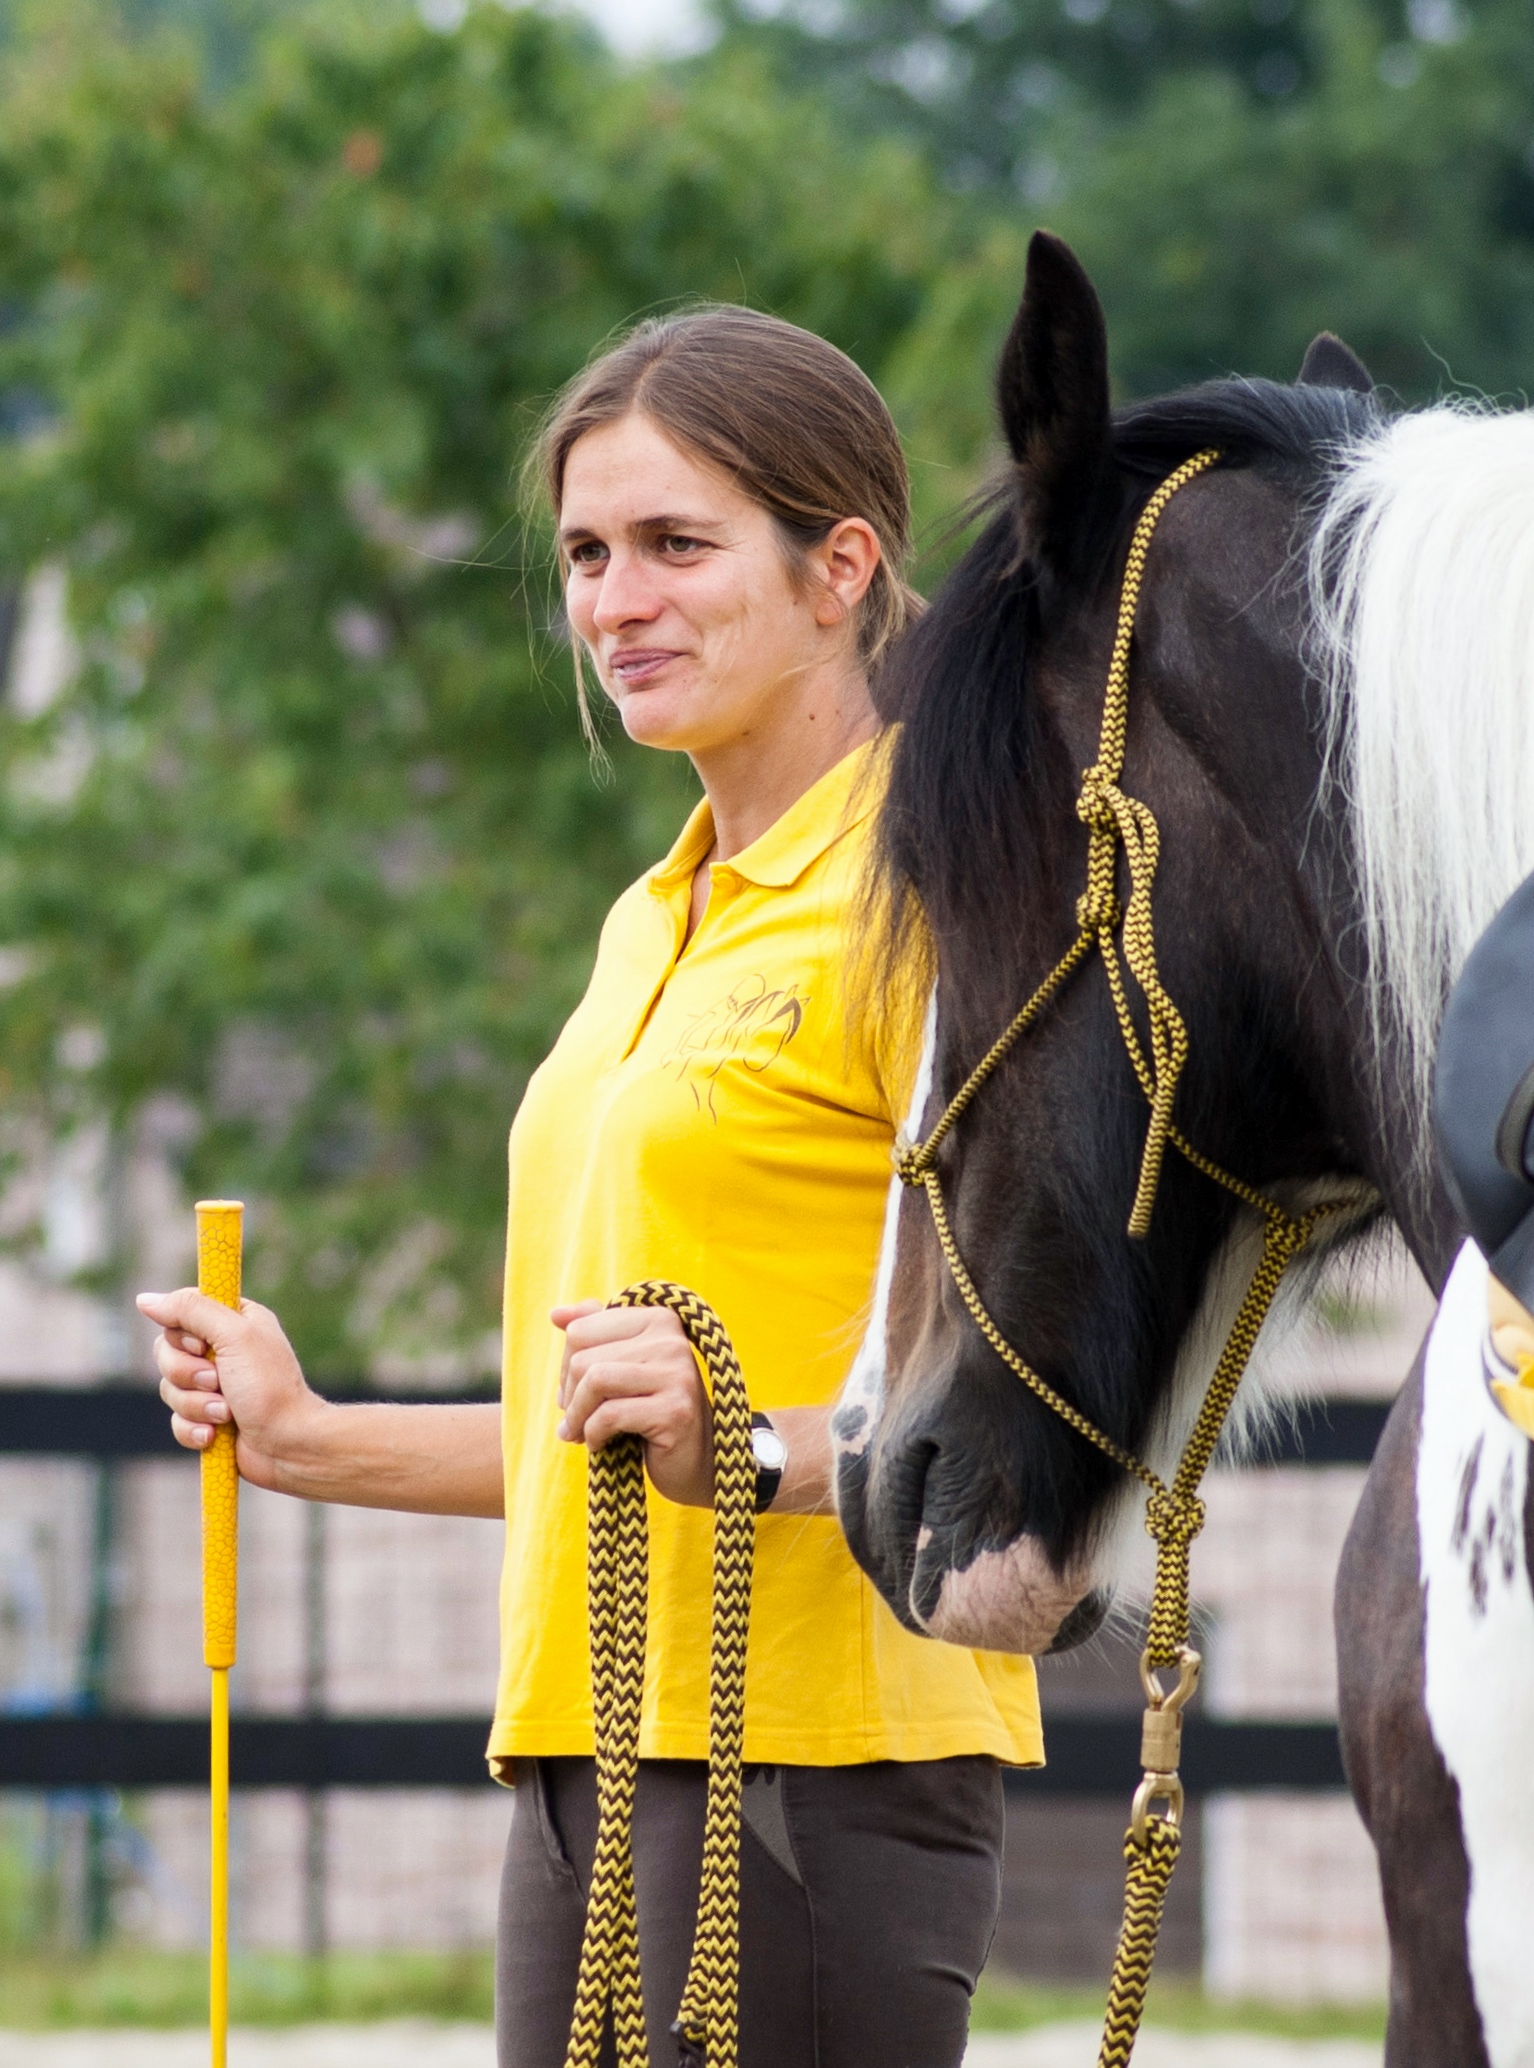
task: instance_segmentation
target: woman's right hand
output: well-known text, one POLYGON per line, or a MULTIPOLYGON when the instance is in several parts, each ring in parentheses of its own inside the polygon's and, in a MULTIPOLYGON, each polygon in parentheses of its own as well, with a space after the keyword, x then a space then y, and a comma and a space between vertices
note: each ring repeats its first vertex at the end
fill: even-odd
POLYGON ((172 1292, 139 1294, 137 1308, 163 1331, 153 1352, 161 1375, 160 1396, 172 1412, 172 1432, 178 1444, 197 1452, 206 1449, 219 1425, 236 1424, 238 1468, 243 1479, 270 1490, 286 1490, 281 1465, 303 1454, 315 1417, 327 1412, 327 1404, 306 1385, 298 1359, 272 1311, 246 1299, 236 1311, 189 1287, 172 1292))

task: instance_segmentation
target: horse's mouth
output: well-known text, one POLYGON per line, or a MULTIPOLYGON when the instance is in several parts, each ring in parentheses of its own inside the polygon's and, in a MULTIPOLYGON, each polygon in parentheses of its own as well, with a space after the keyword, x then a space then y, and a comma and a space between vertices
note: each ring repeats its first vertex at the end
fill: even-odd
POLYGON ((914 1632, 971 1649, 1040 1655, 1060 1641, 1081 1642, 1101 1622, 1108 1596, 1093 1594, 1093 1574, 1086 1563, 1059 1572, 1049 1560, 1041 1539, 1025 1532, 999 1544, 980 1542, 941 1517, 942 1500, 933 1484, 934 1450, 914 1443, 881 1456, 878 1495, 870 1500, 870 1451, 843 1454, 838 1465, 838 1501, 844 1529, 855 1556, 899 1620, 914 1632))
MULTIPOLYGON (((1072 1568, 1061 1574, 1050 1563, 1040 1539, 1023 1533, 1001 1549, 980 1549, 962 1566, 935 1552, 933 1533, 924 1528, 917 1540, 917 1555, 907 1596, 912 1619, 924 1633, 938 1640, 980 1650, 1036 1655, 1049 1651, 1093 1591, 1090 1568, 1072 1568)), ((1073 1642, 1089 1633, 1082 1629, 1073 1642)))

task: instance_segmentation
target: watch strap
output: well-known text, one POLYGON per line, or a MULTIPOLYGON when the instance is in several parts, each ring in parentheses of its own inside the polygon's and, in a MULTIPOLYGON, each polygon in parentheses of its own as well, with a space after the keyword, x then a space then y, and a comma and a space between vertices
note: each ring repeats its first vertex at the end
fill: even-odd
MULTIPOLYGON (((768 1509, 776 1496, 783 1478, 784 1464, 773 1467, 763 1465, 758 1457, 756 1464, 755 1509, 759 1515, 768 1509)), ((782 1447, 783 1440, 768 1416, 759 1410, 751 1414, 751 1431, 765 1430, 771 1433, 782 1447)))

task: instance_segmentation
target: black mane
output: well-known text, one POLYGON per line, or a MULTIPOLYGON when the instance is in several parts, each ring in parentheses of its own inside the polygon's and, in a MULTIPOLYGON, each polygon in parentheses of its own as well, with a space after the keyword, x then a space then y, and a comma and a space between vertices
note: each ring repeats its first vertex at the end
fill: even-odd
POLYGON ((1337 452, 1381 422, 1382 406, 1372 394, 1232 377, 1122 408, 1112 416, 1109 438, 1119 497, 1096 513, 1091 535, 1057 556, 1027 532, 1027 496, 1020 468, 1011 467, 982 505, 986 526, 881 672, 876 694, 884 717, 901 720, 878 842, 881 889, 894 893, 883 907, 897 915, 896 954, 908 953, 916 903, 951 979, 950 999, 962 1017, 974 1008, 977 1037, 996 1010, 996 989, 1015 990, 1020 956, 1040 888, 1061 913, 1065 946, 1079 884, 1053 884, 1036 830, 1068 797, 1078 776, 1045 735, 1027 685, 1030 657, 1045 623, 1088 602, 1120 566, 1130 530, 1151 487, 1196 451, 1217 446, 1224 466, 1303 471, 1320 487, 1337 452))
POLYGON ((1159 477, 1193 454, 1209 446, 1218 447, 1228 464, 1256 464, 1266 461, 1319 470, 1341 446, 1379 426, 1383 412, 1377 397, 1338 388, 1287 385, 1266 380, 1233 378, 1210 382, 1164 397, 1129 405, 1116 412, 1111 423, 1114 459, 1128 472, 1159 477))

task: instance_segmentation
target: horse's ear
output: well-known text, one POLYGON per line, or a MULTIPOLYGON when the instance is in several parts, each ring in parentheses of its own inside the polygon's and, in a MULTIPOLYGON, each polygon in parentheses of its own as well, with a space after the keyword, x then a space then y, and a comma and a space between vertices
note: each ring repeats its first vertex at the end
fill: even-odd
POLYGON ((1304 357, 1297 384, 1346 390, 1367 394, 1374 393, 1374 382, 1363 363, 1347 344, 1330 332, 1322 332, 1313 340, 1304 357))
POLYGON ((1040 230, 1030 241, 1023 298, 999 362, 997 390, 1001 421, 1018 474, 1026 549, 1057 565, 1070 562, 1092 532, 1112 475, 1106 325, 1097 295, 1074 253, 1060 239, 1040 230))

